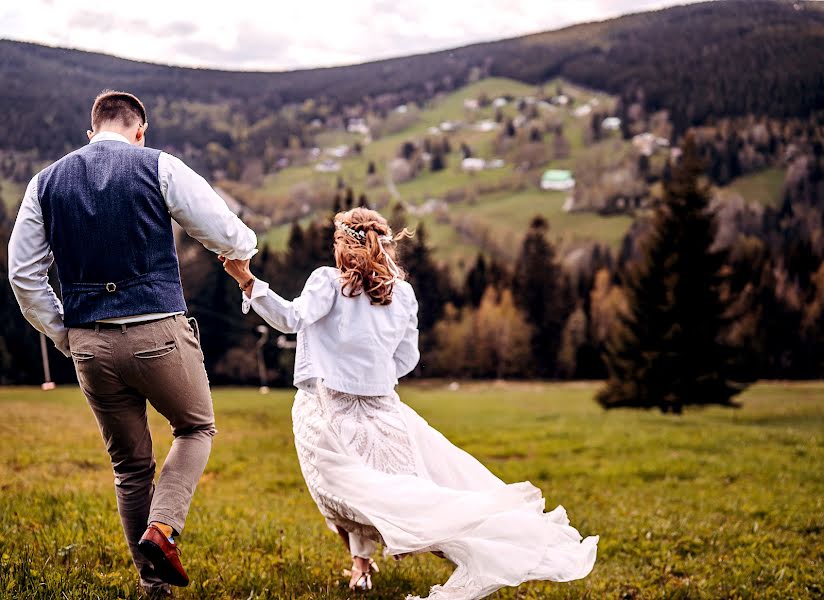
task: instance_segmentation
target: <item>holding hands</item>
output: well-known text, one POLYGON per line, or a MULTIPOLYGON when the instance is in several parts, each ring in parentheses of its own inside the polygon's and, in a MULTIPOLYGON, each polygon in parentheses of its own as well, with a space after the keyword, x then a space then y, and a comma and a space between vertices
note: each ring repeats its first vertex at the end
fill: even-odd
POLYGON ((249 267, 250 259, 228 259, 223 256, 218 256, 219 260, 223 263, 224 270, 237 282, 241 290, 250 298, 252 289, 255 278, 252 274, 249 267))

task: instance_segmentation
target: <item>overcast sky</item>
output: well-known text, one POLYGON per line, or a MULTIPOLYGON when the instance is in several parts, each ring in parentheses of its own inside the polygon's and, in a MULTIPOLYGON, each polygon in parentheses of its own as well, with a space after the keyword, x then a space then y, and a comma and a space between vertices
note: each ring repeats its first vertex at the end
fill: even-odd
POLYGON ((10 0, 0 3, 0 37, 89 50, 158 63, 238 69, 280 70, 345 64, 447 48, 477 42, 560 28, 568 25, 689 2, 696 0, 288 0, 235 0, 212 2, 205 0, 141 0, 134 2, 79 0, 10 0))

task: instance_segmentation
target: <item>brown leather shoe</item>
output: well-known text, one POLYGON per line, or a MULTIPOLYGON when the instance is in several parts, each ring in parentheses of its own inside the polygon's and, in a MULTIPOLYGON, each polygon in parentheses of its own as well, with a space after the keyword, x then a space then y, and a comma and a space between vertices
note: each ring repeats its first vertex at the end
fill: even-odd
POLYGON ((163 532, 153 524, 147 528, 137 545, 142 554, 153 564, 158 577, 172 585, 183 587, 187 586, 190 580, 179 559, 179 550, 175 544, 169 540, 163 532))

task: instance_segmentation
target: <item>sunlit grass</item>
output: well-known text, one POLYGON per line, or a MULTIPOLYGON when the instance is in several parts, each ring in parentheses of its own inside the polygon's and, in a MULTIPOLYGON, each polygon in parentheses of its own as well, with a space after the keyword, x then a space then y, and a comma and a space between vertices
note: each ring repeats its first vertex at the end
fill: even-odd
MULTIPOLYGON (((601 534, 598 563, 588 579, 570 584, 534 583, 499 593, 498 598, 821 598, 824 563, 824 384, 759 384, 742 397, 743 409, 689 410, 682 418, 666 417, 653 412, 602 412, 592 400, 596 384, 467 384, 454 393, 435 383, 402 387, 400 396, 436 427, 508 481, 530 480, 544 491, 550 508, 563 503, 582 534, 601 534)), ((261 396, 251 389, 219 389, 214 394, 219 433, 181 542, 193 584, 178 595, 182 598, 348 598, 341 571, 348 563, 341 544, 324 524, 305 489, 292 445, 289 390, 261 396)), ((115 506, 112 477, 95 422, 78 389, 66 387, 50 393, 18 388, 0 389, 0 596, 15 598, 135 598, 137 591, 115 506)), ((382 560, 374 599, 398 599, 408 592, 421 593, 448 576, 449 564, 425 555, 397 563, 382 560)), ((171 442, 167 426, 153 413, 151 417, 157 453, 162 456, 171 442)))
POLYGON ((732 194, 739 194, 746 202, 754 202, 766 206, 779 207, 781 202, 785 171, 780 168, 770 168, 759 172, 745 175, 734 180, 727 186, 718 190, 723 198, 732 194))

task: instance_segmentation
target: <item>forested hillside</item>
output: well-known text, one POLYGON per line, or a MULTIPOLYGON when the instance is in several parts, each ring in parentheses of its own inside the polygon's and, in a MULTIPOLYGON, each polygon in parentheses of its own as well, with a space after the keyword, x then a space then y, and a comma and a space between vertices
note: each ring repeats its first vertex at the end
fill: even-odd
POLYGON ((96 54, 0 40, 0 112, 3 116, 0 150, 37 150, 40 158, 52 158, 82 142, 90 100, 102 87, 126 88, 142 96, 153 113, 161 109, 164 124, 153 132, 157 144, 175 148, 216 142, 229 149, 241 143, 232 128, 241 128, 248 134, 243 140, 253 143, 271 137, 288 140, 290 135, 302 136, 305 123, 337 114, 346 107, 364 104, 381 110, 405 102, 423 103, 439 92, 450 91, 484 76, 502 76, 530 83, 539 83, 557 76, 621 96, 628 103, 639 99, 648 111, 669 108, 676 131, 723 116, 754 114, 777 116, 804 116, 824 103, 824 72, 819 64, 824 51, 824 13, 818 3, 769 0, 732 0, 682 6, 507 40, 468 46, 453 50, 343 67, 276 73, 248 73, 190 69, 140 63, 96 54), (283 106, 308 101, 312 103, 293 120, 278 112, 283 106), (232 114, 231 127, 221 119, 224 114, 232 114))

